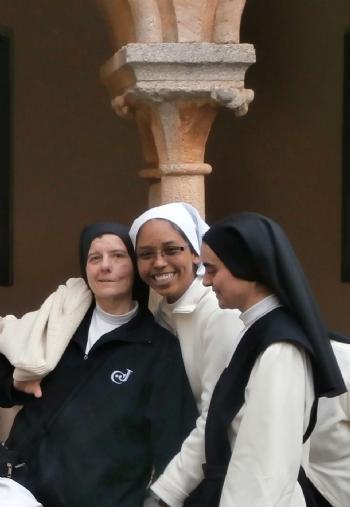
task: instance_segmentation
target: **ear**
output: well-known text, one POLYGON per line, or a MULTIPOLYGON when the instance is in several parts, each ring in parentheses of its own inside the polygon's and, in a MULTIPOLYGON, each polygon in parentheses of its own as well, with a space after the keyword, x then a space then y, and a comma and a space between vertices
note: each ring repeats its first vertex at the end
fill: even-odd
POLYGON ((193 263, 197 265, 201 262, 201 258, 199 254, 197 254, 194 250, 190 253, 192 253, 193 263))
POLYGON ((201 261, 201 259, 199 255, 197 254, 192 254, 193 258, 193 268, 194 274, 196 274, 198 267, 201 261))

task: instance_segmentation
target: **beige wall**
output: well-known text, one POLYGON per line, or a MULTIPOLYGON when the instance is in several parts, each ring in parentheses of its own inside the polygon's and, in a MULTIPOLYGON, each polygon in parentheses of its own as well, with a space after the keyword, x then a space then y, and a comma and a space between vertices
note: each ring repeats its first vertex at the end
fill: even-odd
POLYGON ((13 218, 14 252, 14 286, 0 288, 0 315, 10 312, 19 313, 33 308, 59 283, 78 274, 77 241, 81 227, 87 223, 100 220, 127 220, 146 206, 147 198, 145 186, 136 174, 141 165, 138 138, 135 125, 118 118, 110 107, 107 92, 98 79, 99 67, 111 55, 104 22, 92 0, 0 0, 0 25, 13 28, 15 49, 14 82, 14 188, 13 218))
MULTIPOLYGON (((14 183, 14 285, 8 288, 0 287, 0 314, 19 313, 35 307, 59 282, 78 274, 77 239, 81 226, 91 221, 109 219, 128 221, 147 204, 147 187, 136 175, 142 164, 136 126, 118 118, 110 109, 107 93, 97 79, 99 67, 111 54, 104 23, 92 0, 0 0, 0 24, 13 28, 15 40, 14 183)), ((256 90, 256 98, 247 117, 238 120, 225 110, 219 114, 209 140, 207 158, 215 170, 207 180, 207 215, 210 220, 233 211, 251 209, 271 215, 284 225, 300 256, 330 325, 350 334, 349 284, 340 284, 340 256, 342 84, 342 49, 344 28, 350 25, 350 3, 346 0, 248 1, 243 18, 242 40, 256 44, 258 62, 248 73, 247 84, 256 90)))
POLYGON ((236 120, 229 112, 221 111, 209 139, 207 157, 216 169, 207 180, 207 218, 213 219, 231 212, 246 210, 258 211, 274 217, 284 226, 293 242, 316 293, 329 326, 350 334, 350 283, 340 283, 342 135, 343 36, 346 27, 350 28, 350 2, 346 0, 319 1, 305 0, 268 0, 263 2, 248 0, 243 19, 242 40, 256 44, 257 64, 248 71, 247 84, 255 90, 256 97, 247 116, 236 120))

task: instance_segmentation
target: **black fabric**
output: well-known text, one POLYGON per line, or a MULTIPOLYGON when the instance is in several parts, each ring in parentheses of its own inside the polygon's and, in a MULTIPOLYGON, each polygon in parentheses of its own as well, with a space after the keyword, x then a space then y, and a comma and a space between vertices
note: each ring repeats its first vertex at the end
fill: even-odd
POLYGON ((0 443, 0 444, 0 477, 4 477, 9 478, 16 479, 16 472, 18 468, 22 469, 25 464, 20 458, 18 452, 11 450, 6 446, 4 442, 0 443))
POLYGON ((307 336, 312 346, 313 362, 316 396, 336 396, 346 391, 345 386, 316 303, 303 271, 289 241, 281 227, 270 219, 257 213, 241 213, 227 218, 213 225, 205 234, 203 239, 235 277, 258 282, 266 286, 271 292, 275 293, 283 304, 297 320, 307 336))
POLYGON ((21 456, 28 465, 27 481, 20 481, 47 507, 141 507, 154 465, 155 475, 159 475, 195 424, 197 413, 191 390, 185 373, 178 341, 171 333, 157 325, 149 311, 141 311, 128 323, 102 336, 86 356, 85 349, 92 308, 87 313, 54 371, 42 381, 43 398, 38 399, 8 390, 8 379, 12 377, 13 367, 0 355, 0 406, 15 405, 20 397, 24 407, 17 416, 7 442, 9 448, 15 450, 24 445, 21 456), (120 380, 130 371, 125 383, 120 380))
POLYGON ((302 489, 307 507, 332 507, 332 505, 324 498, 307 477, 303 468, 301 467, 298 478, 298 481, 302 489))
POLYGON ((350 337, 342 335, 337 332, 333 331, 329 331, 328 334, 328 335, 330 339, 341 343, 350 344, 350 337))
POLYGON ((122 240, 126 247, 133 264, 134 270, 133 297, 134 300, 138 301, 141 307, 146 308, 148 304, 149 290, 148 286, 142 281, 138 273, 136 258, 131 240, 128 232, 128 228, 124 225, 112 222, 101 222, 87 225, 81 232, 79 246, 79 256, 81 273, 87 284, 86 267, 88 254, 92 240, 105 234, 113 234, 117 236, 122 240))
MULTIPOLYGON (((284 308, 277 308, 256 321, 242 337, 228 366, 223 372, 214 390, 207 417, 205 432, 205 445, 206 463, 203 467, 205 478, 199 488, 199 500, 197 505, 201 507, 215 507, 219 505, 221 493, 229 462, 232 454, 228 434, 229 426, 243 405, 246 387, 248 383, 252 369, 258 356, 270 345, 277 342, 286 341, 302 347, 311 355, 312 349, 308 338, 292 316, 284 308)), ((308 435, 317 420, 310 415, 310 425, 307 431, 308 435)))

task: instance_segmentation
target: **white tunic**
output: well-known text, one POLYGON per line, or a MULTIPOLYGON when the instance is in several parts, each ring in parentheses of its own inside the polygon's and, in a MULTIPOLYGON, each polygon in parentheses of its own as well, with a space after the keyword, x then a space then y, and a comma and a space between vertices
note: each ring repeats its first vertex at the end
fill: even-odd
MULTIPOLYGON (((246 388, 244 405, 233 421, 229 431, 232 453, 220 500, 220 507, 302 507, 306 505, 301 489, 297 481, 300 465, 308 460, 308 445, 302 443, 303 435, 307 428, 311 409, 314 398, 312 372, 309 362, 303 350, 287 342, 280 342, 270 346, 258 358, 253 368, 246 388)), ((244 332, 259 318, 279 305, 274 296, 269 296, 242 314, 241 318, 245 325, 244 332)))
POLYGON ((186 371, 200 414, 195 428, 185 441, 179 454, 172 460, 158 480, 151 487, 152 491, 173 507, 181 507, 185 499, 192 490, 196 488, 203 477, 202 465, 205 461, 204 446, 204 433, 207 414, 212 392, 220 375, 229 362, 237 344, 237 337, 243 326, 239 318, 240 312, 235 310, 221 310, 218 306, 217 299, 211 288, 203 286, 201 277, 197 277, 183 296, 175 304, 168 304, 163 299, 155 316, 159 323, 173 331, 179 339, 186 371))
POLYGON ((350 344, 333 341, 331 343, 345 382, 348 392, 340 396, 332 398, 320 398, 319 403, 317 424, 310 440, 310 461, 307 475, 314 485, 333 507, 350 507, 350 385, 350 344))
POLYGON ((0 477, 0 505, 3 507, 42 507, 42 505, 36 501, 32 494, 25 488, 21 485, 11 479, 0 477))

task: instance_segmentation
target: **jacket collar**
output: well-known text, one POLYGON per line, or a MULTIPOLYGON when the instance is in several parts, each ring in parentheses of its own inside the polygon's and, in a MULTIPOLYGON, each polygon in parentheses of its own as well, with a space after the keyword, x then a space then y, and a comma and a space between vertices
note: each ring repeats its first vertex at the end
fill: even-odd
POLYGON ((189 314, 193 312, 197 307, 200 301, 207 293, 212 291, 211 287, 204 287, 201 276, 197 276, 182 297, 174 303, 167 303, 165 299, 162 300, 160 304, 160 311, 165 313, 184 314, 189 314))
MULTIPOLYGON (((91 350, 97 348, 106 343, 113 342, 142 343, 151 343, 154 330, 154 319, 152 313, 147 309, 139 309, 137 313, 130 321, 111 331, 101 336, 91 350)), ((90 307, 84 318, 73 336, 72 340, 77 343, 82 350, 85 350, 89 328, 95 303, 93 303, 90 307)))

